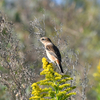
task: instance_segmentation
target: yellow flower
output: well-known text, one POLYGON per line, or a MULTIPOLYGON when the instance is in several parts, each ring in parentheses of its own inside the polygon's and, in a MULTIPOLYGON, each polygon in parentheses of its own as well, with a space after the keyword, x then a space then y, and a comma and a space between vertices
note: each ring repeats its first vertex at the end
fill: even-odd
POLYGON ((68 77, 70 78, 66 78, 66 82, 68 80, 72 80, 74 78, 68 77))
POLYGON ((96 78, 94 79, 99 79, 100 75, 100 60, 99 63, 97 67, 97 72, 92 75, 96 78))
POLYGON ((67 91, 61 91, 56 95, 59 97, 67 93, 65 92, 67 91))
POLYGON ((61 75, 56 72, 55 71, 55 76, 62 77, 62 75, 61 75))
POLYGON ((55 91, 49 91, 49 95, 52 97, 55 97, 55 93, 56 95, 55 91))
POLYGON ((42 89, 36 84, 38 83, 33 83, 31 87, 32 87, 32 94, 35 96, 39 97, 42 89))
POLYGON ((47 62, 47 60, 44 56, 42 59, 43 64, 45 62, 47 62))
POLYGON ((37 83, 34 83, 31 85, 32 89, 37 89, 38 87, 37 83))
POLYGON ((93 76, 96 77, 98 76, 98 73, 94 73, 93 76))
POLYGON ((66 87, 69 87, 71 85, 69 84, 63 84, 58 87, 61 89, 62 89, 66 87))
POLYGON ((67 80, 63 79, 59 81, 59 84, 66 82, 66 81, 67 80))
POLYGON ((67 91, 65 92, 72 90, 72 88, 68 88, 64 90, 67 91))
POLYGON ((66 75, 62 75, 54 71, 54 66, 53 68, 52 63, 48 63, 46 59, 47 58, 43 58, 42 60, 43 64, 43 68, 44 70, 39 74, 41 75, 45 75, 45 79, 43 80, 41 80, 37 82, 32 84, 32 97, 28 99, 31 100, 54 100, 55 98, 59 98, 58 99, 62 97, 63 97, 62 100, 64 100, 69 97, 69 96, 73 94, 72 92, 72 94, 68 93, 70 90, 75 89, 72 87, 68 87, 71 85, 69 84, 64 83, 68 81, 68 80, 72 80, 72 78, 70 76, 66 75), (40 85, 44 87, 45 86, 45 88, 43 88, 43 89, 38 86, 40 85), (48 98, 50 99, 47 99, 48 98))
POLYGON ((62 78, 60 77, 55 77, 55 80, 60 80, 62 78))
POLYGON ((97 67, 99 74, 100 72, 100 60, 99 63, 97 67))
POLYGON ((76 93, 75 92, 70 92, 72 93, 68 93, 66 96, 68 97, 72 95, 76 95, 76 93))
POLYGON ((43 65, 43 69, 46 69, 48 64, 47 60, 44 56, 42 59, 43 65))
POLYGON ((49 88, 46 88, 42 89, 42 92, 51 91, 53 89, 49 88))

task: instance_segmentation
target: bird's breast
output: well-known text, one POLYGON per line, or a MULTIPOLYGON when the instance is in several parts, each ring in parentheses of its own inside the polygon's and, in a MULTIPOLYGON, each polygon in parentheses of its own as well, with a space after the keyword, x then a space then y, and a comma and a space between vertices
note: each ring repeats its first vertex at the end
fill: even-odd
POLYGON ((54 62, 58 59, 56 58, 52 55, 50 54, 48 50, 46 50, 47 57, 49 58, 51 62, 54 62))

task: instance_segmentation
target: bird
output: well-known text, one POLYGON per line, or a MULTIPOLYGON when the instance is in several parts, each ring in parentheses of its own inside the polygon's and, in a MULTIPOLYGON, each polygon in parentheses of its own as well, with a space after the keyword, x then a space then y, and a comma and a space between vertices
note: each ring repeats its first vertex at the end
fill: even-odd
POLYGON ((58 66, 61 71, 61 73, 64 73, 61 63, 61 55, 59 50, 52 42, 48 37, 42 37, 41 36, 40 41, 45 47, 45 49, 47 56, 51 62, 55 62, 57 66, 58 66))

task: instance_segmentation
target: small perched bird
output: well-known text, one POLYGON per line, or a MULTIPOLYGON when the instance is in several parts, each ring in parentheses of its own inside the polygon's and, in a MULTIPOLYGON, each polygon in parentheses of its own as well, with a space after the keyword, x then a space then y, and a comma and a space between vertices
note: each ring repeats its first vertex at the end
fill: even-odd
POLYGON ((61 56, 59 50, 52 42, 49 38, 45 37, 41 37, 40 40, 43 44, 44 44, 47 56, 50 60, 52 62, 56 62, 57 65, 60 69, 62 73, 64 73, 62 68, 61 61, 61 56))

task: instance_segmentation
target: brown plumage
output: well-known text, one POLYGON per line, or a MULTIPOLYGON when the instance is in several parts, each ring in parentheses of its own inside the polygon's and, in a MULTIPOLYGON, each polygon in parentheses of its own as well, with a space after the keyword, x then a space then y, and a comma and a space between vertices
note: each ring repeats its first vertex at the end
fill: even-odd
POLYGON ((46 37, 42 37, 41 39, 40 37, 40 41, 44 44, 46 52, 46 53, 48 57, 51 61, 52 62, 56 62, 57 65, 60 69, 62 73, 64 73, 62 68, 61 61, 61 56, 58 48, 52 43, 50 39, 46 37))

